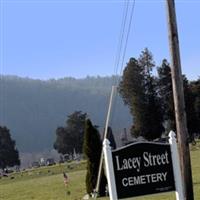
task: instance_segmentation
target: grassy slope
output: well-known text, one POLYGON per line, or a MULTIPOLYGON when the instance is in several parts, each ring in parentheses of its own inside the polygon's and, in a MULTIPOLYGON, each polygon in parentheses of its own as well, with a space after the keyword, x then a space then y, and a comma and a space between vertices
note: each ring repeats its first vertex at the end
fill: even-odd
POLYGON ((33 178, 28 180, 20 181, 8 184, 4 184, 0 186, 1 190, 0 189, 1 193, 0 199, 3 200, 30 200, 34 199, 41 200, 58 200, 71 199, 75 200, 80 198, 77 198, 83 196, 84 190, 83 188, 84 176, 85 173, 82 171, 79 171, 75 172, 71 172, 69 176, 73 176, 73 179, 71 179, 69 189, 71 193, 74 197, 70 198, 72 195, 68 195, 65 187, 63 183, 63 178, 61 174, 57 175, 48 176, 39 178, 33 178))
MULTIPOLYGON (((11 175, 16 179, 4 178, 0 180, 0 200, 33 200, 31 199, 39 200, 81 200, 85 192, 85 163, 83 162, 80 164, 72 163, 67 165, 39 168, 34 170, 30 170, 26 172, 11 175), (62 172, 63 170, 67 171, 70 179, 70 182, 67 188, 64 186, 62 172), (70 194, 67 192, 70 191, 70 194)), ((200 199, 200 143, 197 147, 193 148, 191 153, 193 173, 193 180, 194 186, 195 200, 200 199)), ((145 197, 135 198, 135 200, 170 200, 175 199, 174 193, 168 193, 168 194, 148 196, 145 197)), ((99 198, 102 200, 106 200, 109 198, 99 198)))
POLYGON ((84 194, 85 189, 84 184, 85 173, 86 163, 84 162, 78 163, 80 164, 73 163, 65 165, 59 165, 48 167, 44 167, 32 170, 25 171, 21 173, 16 173, 11 176, 16 178, 11 179, 11 177, 0 179, 0 200, 48 200, 79 200, 84 194), (66 188, 64 185, 62 172, 64 171, 67 172, 70 180, 69 186, 66 188), (69 196, 68 191, 70 191, 70 195, 69 196))

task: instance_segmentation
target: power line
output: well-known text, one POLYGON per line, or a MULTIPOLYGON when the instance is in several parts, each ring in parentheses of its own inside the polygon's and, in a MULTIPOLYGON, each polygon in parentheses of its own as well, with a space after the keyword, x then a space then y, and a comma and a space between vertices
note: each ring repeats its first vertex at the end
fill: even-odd
MULTIPOLYGON (((115 59, 114 72, 115 77, 114 78, 113 85, 117 86, 118 84, 118 71, 120 63, 123 48, 123 44, 125 35, 126 26, 127 22, 128 12, 130 0, 127 0, 124 5, 123 15, 121 25, 119 38, 118 42, 118 46, 116 55, 115 59)), ((113 121, 113 117, 115 113, 117 100, 116 94, 117 96, 117 91, 115 91, 114 95, 115 95, 113 99, 113 109, 112 113, 110 117, 110 123, 111 125, 113 121)))
POLYGON ((129 0, 124 4, 123 18, 122 19, 120 31, 120 35, 118 45, 117 52, 116 54, 114 68, 115 66, 114 73, 117 76, 119 64, 120 62, 121 53, 122 49, 124 36, 126 25, 127 18, 128 12, 129 1, 130 2, 129 0))
MULTIPOLYGON (((132 4, 131 11, 130 10, 129 24, 128 22, 127 32, 124 45, 123 52, 122 51, 122 46, 123 46, 122 44, 125 32, 125 29, 126 21, 123 22, 123 34, 120 40, 120 54, 119 53, 117 60, 118 58, 117 69, 118 69, 120 61, 120 57, 121 59, 121 66, 119 76, 116 72, 116 87, 118 87, 122 74, 124 65, 124 61, 128 44, 129 37, 131 29, 132 22, 133 20, 133 16, 135 8, 135 0, 134 0, 132 4), (124 53, 122 55, 121 52, 124 53)), ((113 121, 113 117, 116 111, 116 106, 118 98, 119 97, 118 92, 116 92, 113 104, 113 111, 111 117, 111 125, 113 121)), ((126 16, 128 12, 128 9, 127 8, 126 13, 127 11, 126 16)), ((127 18, 123 20, 125 20, 128 18, 126 17, 127 18)))
POLYGON ((123 53, 121 67, 120 71, 120 75, 121 77, 124 63, 124 61, 127 48, 128 41, 130 33, 132 22, 134 12, 135 8, 135 0, 134 0, 132 6, 130 16, 128 27, 126 39, 123 53))
MULTIPOLYGON (((120 73, 121 74, 123 67, 124 60, 126 52, 128 41, 129 36, 131 28, 131 27, 135 4, 135 0, 133 2, 130 14, 129 20, 126 37, 124 46, 123 50, 123 54, 122 55, 122 50, 124 38, 126 27, 127 18, 128 14, 129 0, 128 1, 125 7, 123 19, 122 18, 121 31, 119 41, 118 51, 117 51, 115 63, 116 77, 117 78, 118 69, 121 57, 122 56, 121 66, 120 73)), ((110 117, 111 112, 111 108, 113 107, 113 114, 114 113, 116 105, 117 98, 116 95, 114 98, 114 94, 115 92, 114 91, 119 83, 119 80, 116 80, 116 85, 112 87, 112 91, 111 93, 109 106, 106 121, 105 131, 104 134, 104 138, 107 138, 107 128, 109 124, 110 118, 113 119, 113 115, 112 113, 112 117, 110 117), (113 97, 114 99, 114 105, 112 106, 113 101, 113 97)), ((97 181, 96 185, 95 192, 98 193, 100 182, 100 180, 103 168, 103 153, 101 153, 101 156, 100 161, 98 174, 97 181)), ((95 194, 95 198, 97 197, 95 194)))

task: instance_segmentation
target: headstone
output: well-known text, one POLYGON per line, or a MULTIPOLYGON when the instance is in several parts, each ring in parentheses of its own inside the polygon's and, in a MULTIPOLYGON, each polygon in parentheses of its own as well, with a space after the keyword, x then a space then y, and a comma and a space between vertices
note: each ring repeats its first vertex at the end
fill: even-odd
POLYGON ((89 200, 90 197, 89 194, 88 194, 84 195, 85 196, 81 199, 85 200, 89 200))

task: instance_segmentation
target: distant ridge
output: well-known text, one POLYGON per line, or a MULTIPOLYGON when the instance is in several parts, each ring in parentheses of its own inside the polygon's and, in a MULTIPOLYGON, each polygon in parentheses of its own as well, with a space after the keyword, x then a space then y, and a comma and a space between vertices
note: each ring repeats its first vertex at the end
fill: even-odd
MULTIPOLYGON (((116 78, 115 76, 105 77, 89 77, 78 79, 70 77, 55 79, 43 80, 28 78, 22 78, 17 76, 3 75, 0 80, 0 125, 5 125, 10 129, 11 133, 16 141, 18 149, 23 152, 36 152, 51 149, 55 138, 55 131, 58 126, 64 126, 66 120, 68 115, 77 110, 87 112, 89 116, 95 124, 99 125, 101 129, 103 128, 107 111, 110 92, 113 82, 116 78)), ((131 119, 128 108, 124 106, 122 100, 118 97, 114 107, 114 115, 111 119, 113 129, 116 135, 119 135, 122 131, 124 127, 129 127, 131 123, 131 119)))

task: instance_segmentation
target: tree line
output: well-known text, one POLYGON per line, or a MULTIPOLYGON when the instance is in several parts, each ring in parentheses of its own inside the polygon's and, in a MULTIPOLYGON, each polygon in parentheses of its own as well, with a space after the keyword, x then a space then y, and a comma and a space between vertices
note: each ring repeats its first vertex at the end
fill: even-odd
MULTIPOLYGON (((148 140, 152 140, 161 137, 162 134, 168 134, 170 130, 176 131, 175 115, 173 99, 172 83, 171 70, 170 65, 166 59, 163 59, 161 66, 156 67, 156 66, 152 53, 146 48, 141 53, 138 59, 134 58, 130 58, 124 70, 118 90, 124 102, 129 108, 132 118, 132 126, 130 131, 133 136, 136 137, 142 136, 148 140), (156 68, 157 76, 155 72, 155 68, 156 68)), ((56 140, 53 147, 60 153, 64 154, 73 152, 74 148, 78 152, 82 153, 85 120, 87 119, 87 113, 83 113, 82 111, 76 111, 67 117, 66 126, 57 128, 56 133, 56 140)), ((185 101, 185 108, 187 116, 187 121, 188 131, 191 138, 196 133, 200 133, 200 78, 196 81, 189 81, 184 74, 183 78, 185 101)))
MULTIPOLYGON (((170 65, 166 59, 163 59, 161 66, 157 67, 157 77, 155 74, 155 64, 152 53, 146 48, 141 54, 138 58, 131 58, 124 69, 122 79, 119 86, 119 91, 122 97, 124 102, 129 108, 132 115, 133 121, 131 131, 132 135, 136 137, 141 136, 149 140, 155 139, 160 137, 163 133, 168 133, 170 129, 176 131, 175 116, 174 106, 173 99, 171 71, 170 65)), ((185 109, 187 117, 187 121, 188 131, 191 139, 195 133, 200 133, 200 78, 195 81, 189 81, 184 74, 183 77, 182 75, 183 80, 185 103, 185 109)))

